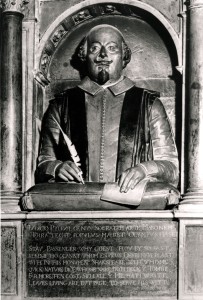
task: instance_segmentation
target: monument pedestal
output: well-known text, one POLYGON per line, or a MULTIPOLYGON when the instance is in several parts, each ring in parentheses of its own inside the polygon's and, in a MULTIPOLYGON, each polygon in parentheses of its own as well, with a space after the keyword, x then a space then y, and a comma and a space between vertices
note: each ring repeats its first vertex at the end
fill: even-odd
POLYGON ((118 211, 94 211, 32 212, 6 213, 2 214, 2 299, 37 299, 42 298, 59 299, 63 298, 70 299, 179 299, 203 299, 203 259, 202 255, 203 249, 203 213, 198 212, 194 213, 175 211, 118 211))

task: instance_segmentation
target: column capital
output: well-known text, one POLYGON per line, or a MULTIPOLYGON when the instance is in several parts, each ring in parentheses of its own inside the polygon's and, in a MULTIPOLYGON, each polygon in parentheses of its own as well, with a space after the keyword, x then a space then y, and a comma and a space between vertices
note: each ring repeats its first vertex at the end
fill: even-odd
POLYGON ((27 5, 28 4, 30 0, 0 0, 0 7, 2 8, 3 12, 16 12, 23 13, 24 9, 25 9, 25 5, 27 5))
POLYGON ((200 8, 198 7, 203 7, 203 0, 186 0, 185 3, 190 11, 190 9, 191 9, 200 8))

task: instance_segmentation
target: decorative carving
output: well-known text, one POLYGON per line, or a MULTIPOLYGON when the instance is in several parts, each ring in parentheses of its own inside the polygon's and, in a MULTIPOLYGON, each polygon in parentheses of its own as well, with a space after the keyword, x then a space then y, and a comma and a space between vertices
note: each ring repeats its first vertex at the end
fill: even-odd
POLYGON ((100 15, 104 14, 104 10, 102 6, 97 4, 93 5, 89 7, 88 8, 91 16, 93 17, 102 16, 100 15))
POLYGON ((71 30, 75 24, 74 20, 70 17, 67 17, 67 18, 63 20, 62 24, 61 24, 63 27, 67 32, 71 30))
POLYGON ((117 15, 120 14, 118 15, 122 14, 116 5, 108 4, 107 3, 104 7, 103 4, 101 7, 103 11, 102 15, 103 14, 115 14, 117 15))
POLYGON ((108 13, 114 13, 115 9, 116 10, 115 6, 111 5, 106 5, 105 8, 105 12, 108 13))
POLYGON ((87 9, 83 11, 81 11, 74 16, 73 17, 73 18, 75 22, 75 24, 77 24, 91 17, 91 16, 88 10, 87 9))
POLYGON ((5 11, 16 11, 22 13, 23 13, 24 9, 25 9, 25 5, 27 5, 28 4, 30 0, 0 0, 0 6, 3 10, 3 11, 7 12, 5 11))
POLYGON ((53 43, 56 48, 58 44, 63 37, 67 32, 61 24, 54 33, 51 39, 51 40, 53 43))
POLYGON ((41 60, 40 69, 41 69, 43 73, 47 73, 48 67, 48 65, 51 59, 51 56, 46 52, 45 51, 42 55, 41 60))
POLYGON ((50 82, 46 76, 39 70, 39 72, 38 70, 35 74, 35 77, 34 77, 37 82, 44 87, 48 85, 50 82))
POLYGON ((42 56, 41 63, 41 67, 42 69, 46 69, 47 65, 49 61, 49 57, 47 53, 44 53, 42 56))

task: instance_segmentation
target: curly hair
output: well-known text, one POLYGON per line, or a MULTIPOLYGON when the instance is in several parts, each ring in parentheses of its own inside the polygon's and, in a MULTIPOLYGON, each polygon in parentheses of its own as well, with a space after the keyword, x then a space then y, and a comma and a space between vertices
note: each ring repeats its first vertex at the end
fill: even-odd
MULTIPOLYGON (((122 38, 122 42, 123 56, 123 68, 125 68, 130 61, 131 59, 131 49, 130 49, 125 41, 123 36, 121 32, 116 28, 114 29, 117 31, 118 31, 122 38)), ((81 62, 85 62, 86 61, 87 51, 87 43, 89 33, 86 37, 84 37, 82 41, 77 50, 77 55, 81 62)), ((115 27, 111 26, 112 27, 114 28, 115 27)))

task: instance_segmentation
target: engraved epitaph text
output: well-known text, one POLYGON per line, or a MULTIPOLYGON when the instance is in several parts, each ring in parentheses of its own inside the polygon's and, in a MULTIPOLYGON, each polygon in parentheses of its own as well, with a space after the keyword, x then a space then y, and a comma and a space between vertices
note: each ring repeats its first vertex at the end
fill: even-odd
POLYGON ((27 296, 32 297, 113 297, 148 296, 158 295, 163 296, 175 296, 177 292, 177 223, 172 221, 156 220, 68 220, 64 221, 27 221, 25 225, 26 249, 26 260, 27 296))

